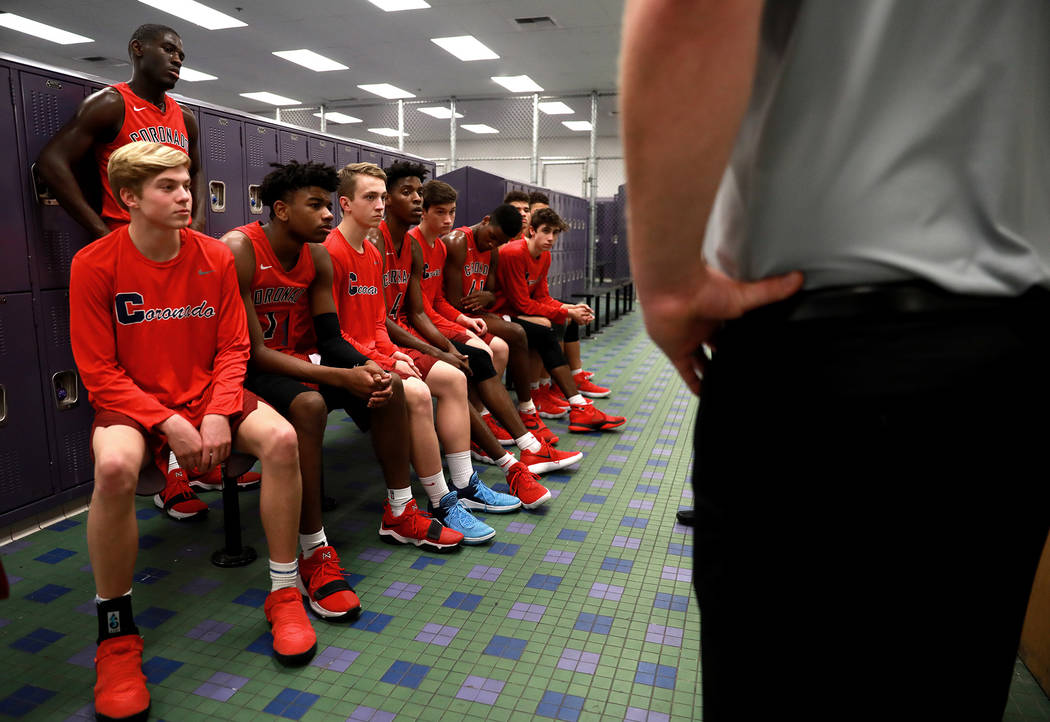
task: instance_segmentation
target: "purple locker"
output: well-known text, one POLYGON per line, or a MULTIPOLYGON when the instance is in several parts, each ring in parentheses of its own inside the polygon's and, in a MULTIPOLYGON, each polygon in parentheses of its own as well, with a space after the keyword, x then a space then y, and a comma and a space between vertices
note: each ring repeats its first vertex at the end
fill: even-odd
POLYGON ((57 490, 69 489, 87 482, 93 478, 93 466, 90 459, 90 437, 93 414, 87 395, 76 369, 70 345, 69 299, 67 290, 59 289, 37 294, 37 304, 40 314, 38 322, 41 370, 51 447, 51 458, 57 460, 55 467, 57 490))
POLYGON ((341 169, 348 164, 360 162, 360 148, 356 146, 345 143, 338 143, 336 146, 336 167, 341 169))
POLYGON ((258 190, 263 179, 272 169, 270 164, 278 162, 278 131, 274 128, 252 123, 244 123, 244 181, 248 195, 247 214, 247 223, 266 219, 266 210, 262 205, 258 190))
POLYGON ((308 159, 307 136, 302 133, 296 133, 285 130, 278 130, 279 162, 283 164, 293 160, 306 163, 308 159))
MULTIPOLYGON (((41 183, 34 181, 36 173, 30 173, 28 179, 30 212, 28 218, 31 271, 38 288, 59 288, 68 286, 69 268, 74 254, 91 240, 87 232, 67 215, 41 183)), ((85 98, 85 86, 78 82, 22 71, 19 75, 23 127, 26 157, 30 165, 34 166, 42 148, 75 112, 78 105, 85 98)))
MULTIPOLYGON (((0 293, 30 290, 30 275, 26 228, 22 198, 22 178, 19 169, 24 167, 17 159, 17 145, 8 142, 4 151, 8 154, 6 162, 0 163, 0 197, 8 200, 4 223, 0 228, 0 248, 6 263, 0 265, 0 293)), ((14 106, 0 109, 0 137, 8 139, 16 138, 14 106)), ((0 89, 11 91, 11 69, 0 65, 0 89)))
POLYGON ((207 216, 206 232, 216 238, 228 231, 247 222, 246 215, 247 203, 242 194, 244 186, 244 162, 242 156, 243 121, 202 110, 199 122, 200 150, 207 196, 205 205, 207 216))
MULTIPOLYGON (((334 166, 335 162, 335 151, 336 143, 332 140, 315 137, 308 137, 308 153, 310 161, 323 163, 330 166, 334 166)), ((332 211, 339 218, 338 205, 338 198, 336 192, 331 195, 332 211)))
POLYGON ((37 364, 32 296, 29 292, 0 296, 0 515, 52 494, 52 485, 40 372, 37 364))
POLYGON ((362 147, 359 152, 360 162, 366 162, 373 163, 382 167, 382 156, 378 151, 370 149, 366 147, 362 147))
POLYGON ((384 170, 388 169, 394 162, 404 159, 402 157, 395 154, 384 153, 380 156, 381 158, 380 165, 384 170))

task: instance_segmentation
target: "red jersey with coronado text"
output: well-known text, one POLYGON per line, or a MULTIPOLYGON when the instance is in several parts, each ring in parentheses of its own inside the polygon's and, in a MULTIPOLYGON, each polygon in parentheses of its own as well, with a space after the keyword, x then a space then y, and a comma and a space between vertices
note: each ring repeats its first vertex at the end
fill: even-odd
POLYGON ((120 206, 109 185, 107 169, 110 157, 115 150, 129 143, 137 141, 157 142, 177 149, 189 155, 189 140, 182 110, 178 103, 168 95, 164 96, 164 111, 136 95, 124 81, 111 87, 120 93, 124 102, 124 115, 122 125, 116 136, 110 143, 95 145, 95 154, 99 167, 103 191, 101 217, 112 230, 131 221, 128 211, 120 206))
POLYGON ((543 316, 558 324, 564 323, 568 316, 561 303, 550 296, 547 279, 552 256, 549 251, 542 252, 539 258, 532 258, 525 239, 509 242, 500 248, 497 270, 500 292, 496 305, 497 312, 518 315, 543 316))
POLYGON ((472 227, 462 227, 457 229, 464 234, 466 251, 463 269, 463 288, 462 292, 465 297, 476 290, 483 290, 489 274, 492 250, 483 252, 479 251, 476 245, 472 227))
POLYGON ((267 347, 305 360, 316 351, 317 342, 307 292, 317 273, 309 247, 304 243, 295 265, 287 271, 276 256, 261 224, 257 222, 233 229, 246 235, 254 246, 255 264, 251 287, 251 298, 262 329, 264 342, 267 347))
POLYGON ((384 263, 383 284, 388 316, 405 329, 410 329, 405 313, 407 293, 412 266, 412 238, 406 235, 402 242, 400 253, 395 251, 389 228, 384 220, 378 225, 384 239, 384 263))
POLYGON ((71 343, 77 366, 94 409, 115 411, 133 418, 150 431, 177 412, 198 428, 205 414, 230 415, 242 411, 243 385, 249 353, 247 325, 231 251, 223 243, 190 229, 181 229, 179 255, 166 262, 149 261, 133 244, 126 225, 81 249, 72 260, 69 294, 71 343))
POLYGON ((456 322, 459 312, 449 304, 444 294, 443 273, 447 252, 446 246, 439 236, 430 247, 418 225, 408 232, 406 242, 410 239, 415 240, 420 245, 423 261, 423 271, 421 279, 421 290, 425 312, 438 330, 447 337, 452 338, 464 333, 464 327, 456 322))
POLYGON ((330 255, 333 266, 333 293, 343 337, 359 351, 386 370, 392 370, 396 362, 389 356, 398 350, 389 337, 386 327, 386 307, 383 292, 383 261, 379 248, 365 239, 361 253, 352 247, 337 227, 329 234, 324 244, 330 255))

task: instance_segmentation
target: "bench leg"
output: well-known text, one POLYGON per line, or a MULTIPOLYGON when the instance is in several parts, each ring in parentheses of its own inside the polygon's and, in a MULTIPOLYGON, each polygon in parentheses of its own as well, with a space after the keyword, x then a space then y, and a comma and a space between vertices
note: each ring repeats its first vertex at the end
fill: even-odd
POLYGON ((245 566, 257 559, 257 552, 250 546, 242 545, 240 516, 237 480, 227 474, 227 467, 224 463, 221 468, 222 482, 223 514, 225 538, 225 547, 213 553, 212 558, 212 563, 217 566, 225 568, 245 566))

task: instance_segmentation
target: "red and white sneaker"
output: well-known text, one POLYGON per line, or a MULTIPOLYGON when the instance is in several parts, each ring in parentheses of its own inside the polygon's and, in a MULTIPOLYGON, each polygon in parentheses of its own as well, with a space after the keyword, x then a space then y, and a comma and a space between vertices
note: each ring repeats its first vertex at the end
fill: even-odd
POLYGON ((473 459, 482 463, 493 465, 496 463, 476 442, 471 441, 470 451, 472 459, 473 459))
POLYGON ((569 429, 570 433, 581 433, 593 431, 604 431, 622 426, 627 420, 623 417, 606 415, 591 403, 586 404, 573 405, 570 412, 569 429))
POLYGON ((116 637, 105 640, 98 645, 95 657, 96 681, 94 688, 95 716, 100 720, 147 720, 150 704, 150 695, 146 685, 146 678, 142 671, 143 638, 136 634, 116 637))
POLYGON ((599 386, 591 381, 584 375, 585 371, 573 376, 574 381, 580 394, 589 398, 604 398, 610 395, 610 389, 599 386))
POLYGON ((207 506, 189 486, 186 473, 181 467, 166 473, 167 482, 163 491, 154 495, 153 499, 155 506, 161 509, 171 518, 178 520, 187 520, 203 518, 208 510, 207 506))
POLYGON ((508 471, 506 477, 512 494, 521 500, 522 506, 527 509, 531 509, 541 506, 551 498, 551 492, 539 482, 539 477, 528 469, 523 463, 517 462, 508 471))
POLYGON ((571 406, 560 387, 550 382, 543 387, 548 392, 555 402, 568 409, 571 406))
POLYGON ((512 446, 516 443, 511 435, 495 418, 491 413, 481 415, 484 421, 485 421, 490 430, 502 446, 512 446))
POLYGON ((539 440, 541 448, 534 452, 523 450, 520 454, 520 462, 525 464, 532 473, 539 474, 567 467, 577 463, 582 460, 583 456, 582 452, 575 452, 559 451, 543 440, 539 440))
POLYGON ((336 551, 330 545, 316 548, 308 559, 301 554, 298 561, 299 573, 297 584, 300 593, 308 598, 311 609, 319 616, 329 619, 353 619, 360 615, 361 603, 355 592, 343 576, 343 571, 336 551))
POLYGON ((543 387, 532 391, 532 399, 539 415, 544 418, 555 419, 563 418, 568 413, 569 409, 556 400, 549 391, 543 387))
POLYGON ((419 509, 414 499, 408 502, 405 509, 400 516, 393 516, 388 501, 385 505, 379 533, 382 538, 404 544, 413 544, 417 546, 425 546, 439 551, 454 548, 460 545, 464 538, 463 534, 447 527, 429 514, 419 509))
POLYGON ((519 415, 526 429, 539 439, 546 442, 551 445, 555 445, 559 441, 559 437, 546 426, 539 416, 537 412, 527 414, 519 410, 519 415))
MULTIPOLYGON (((189 478, 189 487, 202 491, 221 491, 222 485, 221 468, 215 467, 205 475, 189 478)), ((257 472, 248 472, 236 478, 238 491, 247 491, 259 488, 261 481, 261 475, 257 472)))
POLYGON ((292 666, 307 664, 315 654, 317 646, 316 635, 306 614, 299 590, 295 587, 288 587, 271 592, 266 598, 264 606, 265 615, 271 626, 274 654, 277 660, 283 664, 292 666))

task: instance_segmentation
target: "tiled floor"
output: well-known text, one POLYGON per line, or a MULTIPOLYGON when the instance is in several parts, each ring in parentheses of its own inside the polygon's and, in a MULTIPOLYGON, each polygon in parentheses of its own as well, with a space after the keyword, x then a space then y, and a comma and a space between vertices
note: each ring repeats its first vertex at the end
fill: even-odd
MULTIPOLYGON (((158 515, 148 498, 138 500, 140 543, 134 597, 136 618, 146 640, 145 667, 153 695, 153 719, 439 720, 454 717, 464 720, 700 720, 698 615, 690 584, 692 534, 674 522, 674 511, 691 505, 688 478, 695 399, 686 394, 668 364, 645 337, 637 313, 627 315, 584 347, 586 365, 616 392, 600 406, 630 419, 617 434, 568 435, 562 422, 550 424, 564 438, 558 448, 583 450, 587 456, 575 472, 545 476, 556 497, 543 511, 485 517, 498 531, 495 543, 441 556, 381 543, 376 533, 384 490, 367 441, 340 412, 331 415, 326 458, 328 492, 341 498, 340 508, 326 515, 326 527, 365 606, 361 619, 351 626, 316 621, 318 654, 306 668, 286 669, 273 662, 262 603, 269 585, 264 560, 232 571, 213 568, 208 559, 222 539, 219 495, 207 496, 215 510, 206 524, 182 526, 158 515)), ((39 720, 91 719, 95 622, 82 514, 0 548, 12 584, 12 599, 0 604, 0 716, 39 720)), ((1050 720, 1050 703, 1019 662, 1006 720, 1050 720)), ((254 493, 241 496, 246 539, 266 558, 254 493)), ((495 487, 502 476, 487 466, 483 477, 495 487)))

